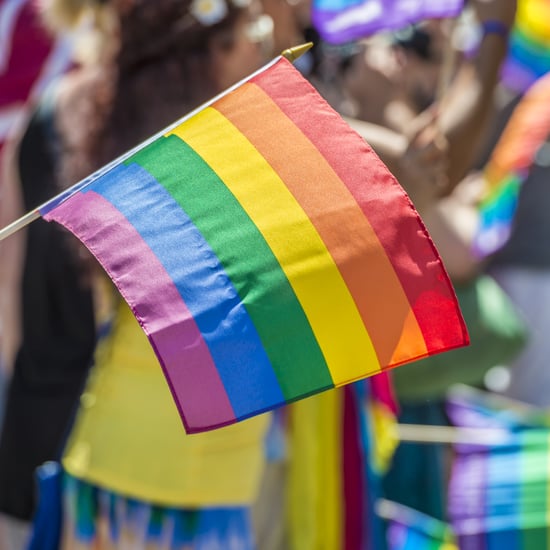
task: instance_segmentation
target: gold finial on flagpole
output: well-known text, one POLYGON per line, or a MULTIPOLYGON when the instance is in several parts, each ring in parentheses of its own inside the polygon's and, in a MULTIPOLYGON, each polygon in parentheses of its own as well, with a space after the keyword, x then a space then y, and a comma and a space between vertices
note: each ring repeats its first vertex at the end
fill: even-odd
POLYGON ((286 49, 281 53, 281 56, 284 57, 291 62, 293 62, 313 47, 313 42, 309 42, 297 46, 286 49))

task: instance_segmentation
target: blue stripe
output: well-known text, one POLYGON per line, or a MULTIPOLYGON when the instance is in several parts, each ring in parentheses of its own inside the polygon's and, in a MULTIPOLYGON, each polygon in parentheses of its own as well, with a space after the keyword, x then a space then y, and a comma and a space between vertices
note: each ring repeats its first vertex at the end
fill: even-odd
POLYGON ((124 215, 139 233, 171 277, 183 300, 192 314, 209 348, 237 418, 249 416, 251 411, 260 412, 286 402, 256 330, 237 292, 215 254, 191 220, 162 185, 138 164, 118 166, 84 191, 93 190, 102 196, 124 215))

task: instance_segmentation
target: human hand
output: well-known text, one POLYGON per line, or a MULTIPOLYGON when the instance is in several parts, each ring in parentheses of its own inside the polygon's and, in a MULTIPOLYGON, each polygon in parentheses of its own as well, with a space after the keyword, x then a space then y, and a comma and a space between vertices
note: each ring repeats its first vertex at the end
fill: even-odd
POLYGON ((448 145, 447 141, 439 129, 437 123, 437 111, 431 109, 421 114, 411 123, 406 132, 407 146, 398 164, 399 180, 411 198, 417 210, 421 211, 436 203, 440 197, 444 195, 448 185, 448 145))

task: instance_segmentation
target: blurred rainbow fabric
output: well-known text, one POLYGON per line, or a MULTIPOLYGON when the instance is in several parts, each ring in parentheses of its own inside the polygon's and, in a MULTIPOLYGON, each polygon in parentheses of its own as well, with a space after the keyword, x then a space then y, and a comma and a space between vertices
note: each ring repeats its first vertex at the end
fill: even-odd
POLYGON ((463 6, 463 0, 313 0, 312 9, 312 19, 314 25, 323 39, 332 44, 339 44, 363 38, 382 30, 398 30, 423 19, 453 17, 459 14, 463 6))
POLYGON ((540 148, 548 138, 550 131, 550 73, 537 81, 526 93, 514 111, 484 171, 486 191, 480 206, 480 226, 474 242, 474 250, 481 256, 486 256, 498 250, 506 241, 510 234, 517 203, 520 186, 526 178, 540 148))
POLYGON ((550 534, 549 494, 550 482, 550 431, 547 411, 538 410, 495 394, 491 394, 463 386, 457 386, 449 391, 446 409, 452 424, 459 428, 484 430, 494 434, 476 442, 455 444, 455 456, 450 477, 448 503, 449 518, 460 549, 475 550, 529 550, 549 548, 550 534))
POLYGON ((540 77, 550 71, 550 0, 519 0, 515 25, 511 32, 508 57, 503 68, 502 78, 507 87, 518 92, 524 92, 540 77))

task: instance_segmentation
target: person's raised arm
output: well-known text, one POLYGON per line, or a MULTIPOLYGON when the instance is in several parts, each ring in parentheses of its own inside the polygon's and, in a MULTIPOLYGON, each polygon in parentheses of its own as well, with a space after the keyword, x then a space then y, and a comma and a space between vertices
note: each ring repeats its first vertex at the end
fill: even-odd
POLYGON ((506 56, 508 43, 508 32, 514 22, 517 0, 473 0, 472 4, 483 30, 483 36, 477 52, 473 58, 461 67, 455 80, 443 98, 441 104, 439 125, 449 144, 448 193, 464 178, 471 166, 477 153, 489 119, 496 85, 498 82, 501 65, 506 56))

